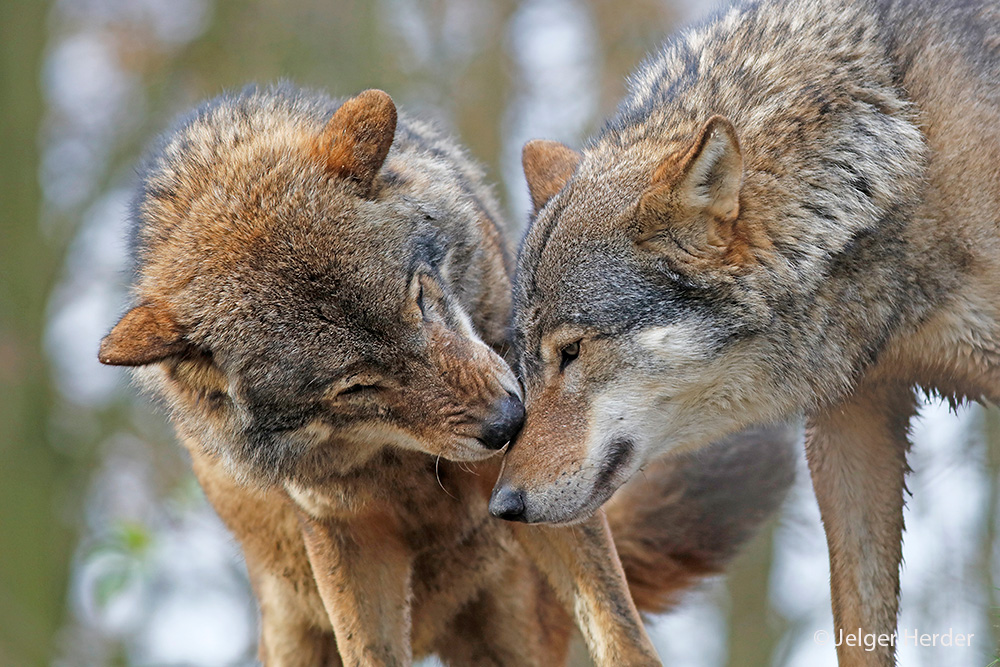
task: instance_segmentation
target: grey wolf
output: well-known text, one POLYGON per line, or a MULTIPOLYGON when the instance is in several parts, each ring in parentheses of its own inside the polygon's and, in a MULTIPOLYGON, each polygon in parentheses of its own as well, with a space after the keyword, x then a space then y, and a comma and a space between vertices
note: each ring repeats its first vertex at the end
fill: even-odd
POLYGON ((565 662, 574 616, 595 659, 603 665, 657 663, 622 572, 632 574, 632 592, 646 610, 659 610, 701 575, 717 570, 780 498, 789 481, 789 438, 779 432, 751 433, 736 444, 738 456, 719 452, 709 470, 697 459, 653 472, 634 500, 610 514, 622 557, 619 563, 603 515, 572 530, 510 525, 490 518, 486 500, 500 468, 497 452, 516 434, 524 417, 519 384, 503 357, 510 307, 510 278, 496 204, 478 169, 452 140, 421 121, 399 114, 388 94, 371 90, 342 102, 286 86, 221 97, 204 105, 163 136, 144 166, 134 209, 134 303, 100 345, 101 362, 133 367, 139 383, 163 401, 210 501, 241 543, 262 614, 261 659, 269 665, 364 664, 399 665, 433 652, 449 664, 546 665, 565 662), (711 480, 728 483, 762 470, 771 485, 766 494, 716 493, 711 480))
MULTIPOLYGON (((806 414, 806 451, 829 545, 835 626, 891 634, 896 624, 908 423, 916 410, 915 387, 951 398, 996 401, 1000 393, 1000 6, 993 1, 767 0, 737 4, 675 38, 637 70, 615 117, 578 152, 555 142, 535 141, 524 147, 523 162, 536 213, 519 255, 515 288, 515 337, 519 371, 526 388, 527 421, 507 457, 491 506, 495 514, 530 522, 568 523, 589 515, 649 461, 666 454, 689 451, 741 427, 806 414)), ((893 646, 871 651, 840 645, 841 665, 892 665, 893 646)))

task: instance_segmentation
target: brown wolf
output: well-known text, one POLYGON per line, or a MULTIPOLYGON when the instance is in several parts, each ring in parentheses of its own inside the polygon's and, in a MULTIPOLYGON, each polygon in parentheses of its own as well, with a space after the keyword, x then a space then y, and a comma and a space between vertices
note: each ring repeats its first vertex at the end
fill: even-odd
MULTIPOLYGON (((644 463, 664 453, 690 450, 738 428, 803 412, 807 418, 807 454, 829 544, 836 628, 890 634, 896 625, 907 429, 916 408, 914 385, 956 400, 1000 398, 1000 8, 995 1, 767 0, 736 5, 677 38, 638 69, 616 117, 579 153, 552 142, 531 142, 524 149, 524 165, 537 214, 520 252, 515 290, 515 337, 526 394, 527 419, 492 499, 494 512, 534 522, 567 522, 589 515, 644 463)), ((839 647, 841 665, 891 665, 894 649, 839 647)))
POLYGON ((622 576, 622 564, 643 610, 659 610, 696 578, 716 570, 781 497, 790 480, 790 434, 780 431, 752 432, 704 457, 656 468, 610 514, 622 556, 619 564, 603 516, 569 529, 517 526, 490 519, 486 502, 501 465, 496 453, 519 429, 524 416, 519 383, 501 356, 509 313, 510 285, 495 203, 478 170, 454 143, 423 123, 398 115, 388 94, 372 90, 339 104, 320 95, 279 86, 210 101, 165 135, 144 168, 134 211, 135 302, 100 346, 102 362, 136 367, 138 380, 164 400, 207 496, 241 542, 262 614, 261 659, 271 665, 406 664, 414 657, 437 652, 448 664, 545 665, 564 663, 574 613, 594 658, 603 665, 657 663, 622 576), (736 490, 746 478, 762 479, 766 491, 736 490))

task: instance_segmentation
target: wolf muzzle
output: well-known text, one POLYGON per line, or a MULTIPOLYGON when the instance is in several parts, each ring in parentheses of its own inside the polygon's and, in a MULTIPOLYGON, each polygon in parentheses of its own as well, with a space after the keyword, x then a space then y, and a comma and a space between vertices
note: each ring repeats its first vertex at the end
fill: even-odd
POLYGON ((498 450, 516 438, 523 425, 525 417, 525 408, 520 399, 512 394, 508 394, 498 402, 492 417, 484 426, 480 439, 486 448, 493 450, 498 450))
POLYGON ((494 489, 489 502, 489 512, 494 517, 509 521, 527 522, 525 511, 526 509, 525 494, 522 489, 502 485, 498 485, 494 489))

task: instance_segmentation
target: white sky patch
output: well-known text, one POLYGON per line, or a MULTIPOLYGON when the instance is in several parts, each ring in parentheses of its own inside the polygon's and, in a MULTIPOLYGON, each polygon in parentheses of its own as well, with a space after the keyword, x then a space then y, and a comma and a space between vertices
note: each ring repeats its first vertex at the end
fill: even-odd
POLYGON ((56 7, 60 18, 83 22, 94 29, 103 29, 115 24, 126 23, 142 26, 149 29, 158 42, 170 45, 181 45, 197 37, 207 26, 213 5, 209 0, 58 0, 56 7))
POLYGON ((514 80, 518 90, 516 98, 509 106, 505 122, 502 170, 515 225, 522 225, 530 205, 521 163, 521 149, 528 140, 540 138, 557 140, 578 148, 586 130, 597 114, 598 100, 596 47, 599 43, 588 7, 575 0, 539 0, 520 5, 508 24, 508 48, 516 69, 514 80))
POLYGON ((676 610, 651 619, 647 624, 649 635, 664 665, 682 665, 686 667, 713 667, 725 664, 728 629, 721 602, 724 596, 721 579, 714 579, 687 596, 684 602, 676 610))
POLYGON ((66 399, 77 404, 96 405, 106 402, 121 384, 121 373, 100 364, 96 359, 99 342, 115 323, 126 301, 122 278, 128 264, 124 227, 130 193, 126 189, 112 190, 97 201, 87 212, 80 232, 71 245, 64 268, 64 277, 50 299, 45 345, 51 361, 57 386, 66 399))
POLYGON ((246 594, 231 568, 232 560, 240 558, 238 547, 221 525, 214 512, 193 513, 174 529, 166 531, 158 543, 154 563, 160 575, 152 584, 159 587, 158 594, 149 600, 148 619, 144 624, 135 649, 138 664, 226 665, 236 663, 254 642, 256 634, 256 613, 253 605, 247 606, 246 594))

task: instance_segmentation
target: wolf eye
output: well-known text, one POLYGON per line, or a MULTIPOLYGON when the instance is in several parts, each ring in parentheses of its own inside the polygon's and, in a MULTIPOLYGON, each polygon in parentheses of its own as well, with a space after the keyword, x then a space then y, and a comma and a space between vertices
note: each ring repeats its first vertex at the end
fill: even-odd
POLYGON ((424 301, 424 289, 422 284, 420 284, 416 302, 422 316, 426 316, 425 306, 424 301))
POLYGON ((339 399, 343 397, 354 397, 376 392, 379 388, 377 384, 363 383, 359 382, 351 385, 336 393, 333 397, 335 399, 339 399))
POLYGON ((348 387, 338 394, 342 396, 345 395, 356 394, 377 389, 377 385, 358 383, 348 387))
POLYGON ((580 341, 576 341, 563 347, 560 352, 561 356, 560 365, 560 371, 564 369, 574 360, 579 356, 580 350, 580 341))

